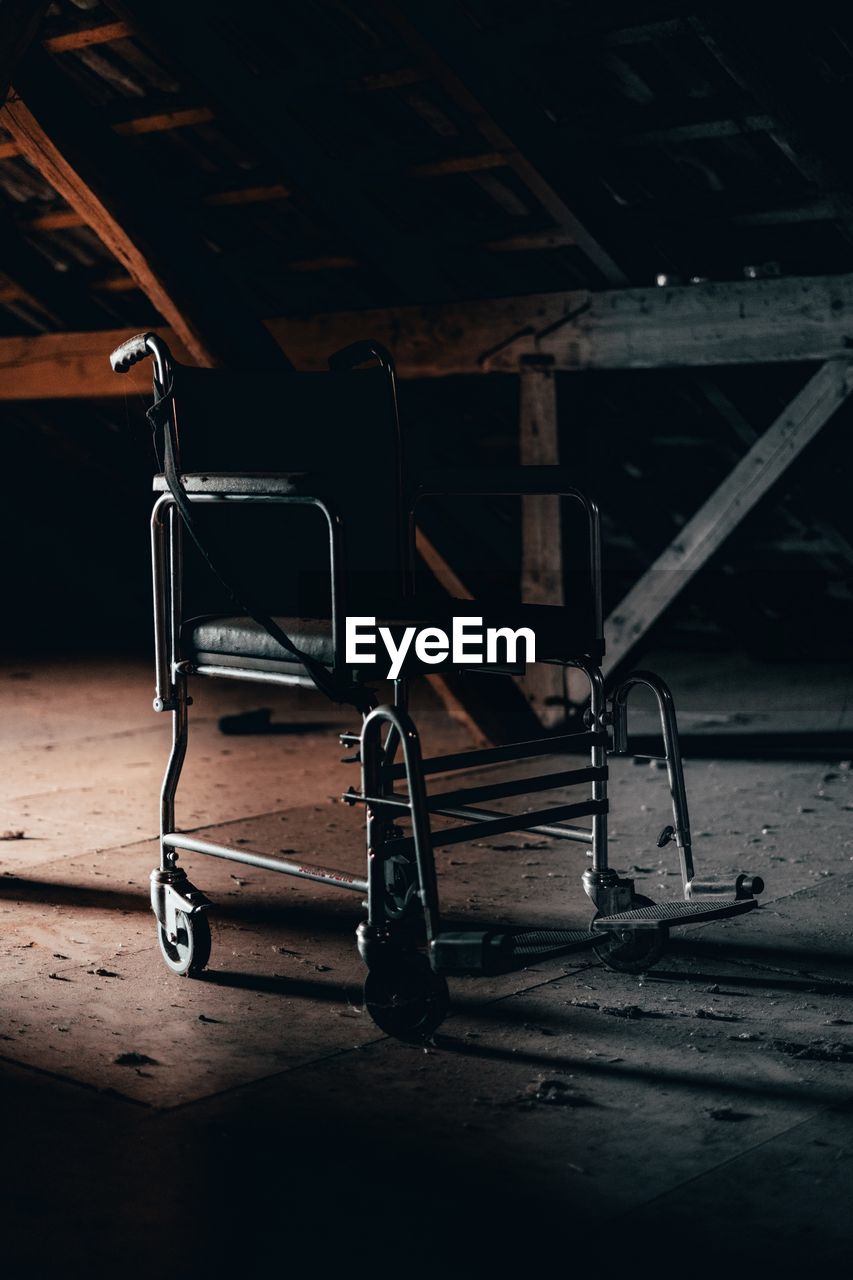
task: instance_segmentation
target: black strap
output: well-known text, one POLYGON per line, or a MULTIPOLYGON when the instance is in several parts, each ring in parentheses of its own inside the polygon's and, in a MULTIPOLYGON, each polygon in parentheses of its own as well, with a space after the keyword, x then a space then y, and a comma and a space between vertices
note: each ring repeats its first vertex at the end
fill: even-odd
POLYGON ((197 530, 190 501, 180 481, 175 458, 169 411, 174 389, 173 383, 163 391, 154 379, 154 403, 146 414, 156 438, 158 429, 162 430, 164 474, 167 486, 188 532, 205 563, 230 597, 240 613, 248 616, 273 638, 287 654, 303 665, 314 685, 332 701, 352 705, 365 714, 376 705, 376 698, 370 690, 356 683, 344 683, 337 680, 327 667, 298 647, 271 616, 249 603, 245 594, 210 554, 197 530))

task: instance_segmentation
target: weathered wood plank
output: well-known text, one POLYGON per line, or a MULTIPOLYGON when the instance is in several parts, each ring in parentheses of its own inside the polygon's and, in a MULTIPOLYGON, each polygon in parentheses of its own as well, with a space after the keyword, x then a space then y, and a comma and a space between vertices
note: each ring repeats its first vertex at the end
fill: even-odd
MULTIPOLYGON (((761 280, 660 289, 540 294, 472 302, 320 314, 306 319, 282 318, 269 321, 268 328, 299 369, 323 369, 329 353, 359 338, 373 336, 394 351, 400 375, 414 379, 462 374, 517 373, 522 356, 552 356, 554 370, 684 367, 821 360, 848 357, 853 326, 853 275, 761 280)), ((103 357, 128 331, 120 331, 0 339, 0 400, 115 396, 115 385, 103 357)))
MULTIPOLYGON (((126 120, 114 122, 111 127, 116 134, 122 136, 132 136, 167 131, 209 122, 214 119, 214 113, 208 107, 191 107, 165 111, 160 111, 132 117, 126 120)), ((23 154, 18 141, 9 141, 0 144, 0 160, 23 154)))
POLYGON ((853 391, 853 367, 848 360, 833 360, 823 364, 765 433, 759 439, 612 612, 605 625, 607 651, 603 667, 606 675, 622 663, 663 612, 809 443, 853 391))
POLYGON ((103 22, 50 37, 43 42, 44 48, 53 53, 67 52, 131 37, 134 33, 133 28, 125 22, 114 21, 112 22, 103 22))
POLYGON ((280 347, 270 337, 263 323, 254 315, 176 202, 162 199, 156 174, 147 171, 143 159, 128 152, 90 107, 73 91, 42 50, 33 47, 15 72, 15 93, 0 113, 0 120, 29 162, 85 221, 142 289, 165 321, 173 327, 193 362, 209 365, 222 363, 247 367, 274 362, 288 365, 280 347))

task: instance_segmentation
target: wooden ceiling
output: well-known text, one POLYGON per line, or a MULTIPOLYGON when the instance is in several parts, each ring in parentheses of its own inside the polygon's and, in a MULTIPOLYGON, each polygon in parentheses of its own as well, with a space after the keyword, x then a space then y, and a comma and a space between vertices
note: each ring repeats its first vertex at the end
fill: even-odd
MULTIPOLYGON (((808 23, 768 23, 748 6, 598 4, 375 0, 251 0, 241 5, 151 0, 103 4, 57 0, 48 6, 34 46, 11 77, 18 94, 0 118, 0 199, 3 216, 0 335, 171 323, 193 307, 206 312, 205 261, 218 296, 261 318, 650 283, 658 276, 741 280, 746 269, 792 276, 846 272, 853 266, 853 189, 847 147, 837 146, 830 127, 853 106, 853 18, 838 7, 825 22, 810 8, 808 23), (38 136, 38 125, 60 148, 59 160, 38 136)), ((193 316, 184 334, 200 358, 230 338, 194 333, 215 322, 193 316)))
MULTIPOLYGON (((437 451, 458 449, 467 400, 453 374, 516 373, 531 353, 557 371, 599 370, 591 380, 563 379, 559 430, 582 484, 605 497, 607 559, 626 562, 608 603, 616 616, 622 594, 722 492, 740 463, 760 461, 762 432, 785 419, 805 386, 849 389, 838 364, 815 375, 814 362, 846 360, 853 331, 853 166, 844 128, 853 107, 853 14, 838 6, 795 6, 790 21, 748 4, 458 0, 222 0, 6 0, 0 11, 0 83, 13 85, 0 117, 0 393, 8 433, 28 458, 33 431, 47 438, 54 462, 84 430, 77 401, 118 395, 105 358, 117 335, 155 325, 169 331, 182 357, 202 363, 319 365, 333 348, 370 330, 393 346, 406 376, 448 380, 446 393, 421 397, 435 415, 419 427, 437 451), (639 384, 620 370, 670 368, 639 384)), ((761 563, 761 585, 723 592, 709 610, 736 634, 742 616, 761 614, 768 631, 796 620, 785 604, 784 573, 819 573, 821 599, 850 607, 853 530, 837 453, 773 496, 743 531, 749 556, 761 563)), ((515 388, 500 400, 484 395, 477 460, 518 456, 515 388)), ((74 465, 95 475, 105 437, 126 414, 107 403, 85 421, 101 437, 74 465)), ((830 429, 836 452, 848 438, 844 424, 830 429)))

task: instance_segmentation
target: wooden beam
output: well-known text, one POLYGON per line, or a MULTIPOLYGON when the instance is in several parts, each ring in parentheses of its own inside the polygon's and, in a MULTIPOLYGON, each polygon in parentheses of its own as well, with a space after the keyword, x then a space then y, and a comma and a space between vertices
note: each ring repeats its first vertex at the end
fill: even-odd
POLYGON ((457 599, 474 599, 466 586, 419 526, 415 533, 417 551, 431 573, 442 588, 451 596, 457 599))
POLYGON ((129 154, 96 113, 76 94, 43 51, 33 48, 16 73, 16 92, 0 114, 0 119, 32 166, 80 215, 133 278, 165 321, 172 326, 193 362, 207 365, 224 363, 249 367, 272 362, 288 365, 280 349, 254 315, 176 201, 163 199, 158 175, 147 171, 143 157, 129 154))
MULTIPOLYGON (((512 678, 496 676, 479 677, 448 670, 427 676, 428 681, 452 718, 465 727, 475 742, 484 745, 495 745, 504 742, 525 740, 536 735, 539 724, 525 697, 512 678)), ((474 599, 470 591, 423 531, 416 528, 416 546, 418 553, 432 575, 447 594, 459 600, 474 599)))
MULTIPOLYGON (((564 586, 560 497, 551 496, 522 498, 522 552, 521 599, 532 604, 561 605, 564 601, 564 586)), ((520 368, 519 431, 519 453, 522 466, 558 465, 559 461, 558 417, 556 379, 553 369, 546 363, 523 361, 520 368)), ((545 727, 552 727, 565 719, 566 712, 563 668, 538 663, 527 671, 520 684, 536 715, 545 727)))
MULTIPOLYGON (((311 258, 287 260, 278 265, 278 270, 299 274, 307 274, 325 271, 336 271, 357 269, 361 265, 357 259, 341 255, 320 255, 311 258)), ((139 288, 137 282, 129 275, 122 273, 114 273, 94 281, 92 287, 97 290, 105 292, 128 292, 139 288)))
POLYGON ((17 66, 36 37, 50 0, 3 0, 0 10, 0 104, 4 102, 17 66))
POLYGON ((686 125, 679 125, 624 135, 616 140, 619 146, 660 146, 664 147, 704 140, 735 137, 753 133, 772 132, 778 126, 775 118, 768 115, 749 115, 736 118, 710 120, 686 125))
POLYGON ((164 132, 184 127, 207 123, 214 119, 214 112, 207 106, 198 106, 157 112, 132 117, 112 124, 113 131, 120 136, 136 136, 159 132, 164 132))
MULTIPOLYGON (((853 324, 853 275, 761 280, 664 289, 539 294, 474 302, 318 314, 309 318, 280 318, 266 322, 271 333, 300 369, 323 369, 328 354, 357 339, 372 335, 394 352, 400 375, 412 378, 499 373, 516 375, 523 356, 552 357, 554 371, 729 365, 822 360, 847 357, 853 324)), ((116 384, 103 355, 127 336, 127 330, 0 339, 0 399, 115 397, 116 384)), ((164 336, 187 354, 174 334, 164 329, 164 336)))
POLYGON ((574 238, 569 232, 559 229, 547 229, 522 233, 485 242, 479 247, 490 252, 518 252, 545 251, 570 246, 575 243, 574 238))
MULTIPOLYGON (((793 537, 803 539, 804 532, 813 535, 809 544, 814 555, 820 558, 820 551, 812 539, 816 534, 823 545, 824 552, 841 559, 849 565, 853 565, 853 545, 836 526, 815 512, 807 497, 796 501, 784 496, 776 505, 776 513, 781 521, 785 523, 793 537)), ((719 415, 742 444, 748 448, 756 442, 759 434, 731 400, 709 375, 701 374, 696 378, 696 387, 711 409, 719 415)), ((828 563, 825 553, 822 562, 826 569, 828 563)), ((819 495, 815 495, 816 501, 820 501, 819 495)))
POLYGON ((388 71, 368 74, 348 81, 344 86, 347 92, 354 93, 375 92, 404 87, 423 82, 429 78, 429 73, 424 67, 410 66, 388 71))
MULTIPOLYGON (((214 119, 214 114, 209 107, 191 107, 150 113, 115 122, 111 126, 114 132, 121 136, 134 136, 167 131, 208 122, 214 119)), ((0 159, 10 158, 21 154, 21 148, 15 140, 0 144, 0 159)))
POLYGON ((117 21, 105 22, 71 31, 50 37, 43 41, 43 48, 52 53, 59 53, 111 42, 115 40, 132 37, 134 33, 133 28, 128 23, 117 21))
POLYGON ((436 161, 417 164, 410 169, 410 175, 420 178, 428 178, 484 171, 506 167, 508 163, 507 156, 501 151, 489 151, 474 154, 446 157, 436 161))
MULTIPOLYGON (((215 192, 203 197, 201 202, 204 206, 219 207, 269 202, 288 199, 292 193, 284 184, 277 183, 250 187, 243 187, 215 192)), ((33 230, 44 230, 63 229, 87 225, 82 216, 73 209, 61 209, 38 215, 27 220, 22 225, 33 230)))
POLYGON ((607 648, 603 669, 606 675, 622 664, 688 582, 700 570, 853 391, 853 368, 849 360, 833 359, 823 364, 767 430, 611 613, 605 628, 607 648))

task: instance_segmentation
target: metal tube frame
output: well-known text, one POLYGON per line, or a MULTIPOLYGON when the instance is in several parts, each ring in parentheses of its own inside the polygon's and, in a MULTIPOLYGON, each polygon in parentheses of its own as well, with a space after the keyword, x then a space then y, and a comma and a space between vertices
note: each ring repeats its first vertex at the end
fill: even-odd
MULTIPOLYGON (((163 781, 160 798, 160 871, 175 871, 178 847, 166 839, 175 834, 175 797, 188 746, 188 708, 191 703, 187 690, 187 675, 230 675, 248 680, 261 674, 201 664, 196 666, 183 660, 180 649, 182 566, 182 531, 180 517, 171 494, 163 493, 155 502, 151 518, 151 531, 155 656, 155 687, 154 710, 172 712, 172 746, 163 781)), ((233 499, 243 502, 273 502, 317 506, 323 513, 328 524, 332 586, 332 640, 337 659, 338 619, 343 616, 342 527, 340 518, 323 499, 305 495, 269 495, 235 495, 233 499)), ((195 502, 229 502, 231 495, 187 494, 189 500, 195 502)), ((302 678, 279 673, 264 677, 266 682, 291 683, 302 678)), ((342 670, 337 664, 335 674, 341 676, 342 670)))
POLYGON ((616 688, 611 695, 613 725, 613 754, 628 754, 627 704, 631 690, 638 686, 646 687, 653 692, 658 706, 673 816, 673 833, 677 844, 685 899, 690 897, 694 874, 688 806, 674 700, 666 683, 653 672, 636 671, 629 674, 616 688))
POLYGON ((374 797, 367 805, 368 907, 367 929, 373 942, 390 941, 390 924, 386 903, 385 860, 400 842, 389 836, 389 811, 380 799, 388 783, 383 767, 390 755, 401 749, 409 790, 409 811, 412 827, 411 845, 414 851, 418 886, 417 892, 422 906, 428 947, 437 936, 440 926, 438 888, 418 731, 408 713, 399 706, 380 706, 371 711, 364 720, 361 737, 362 795, 374 797), (384 744, 381 737, 385 725, 389 731, 384 744))

